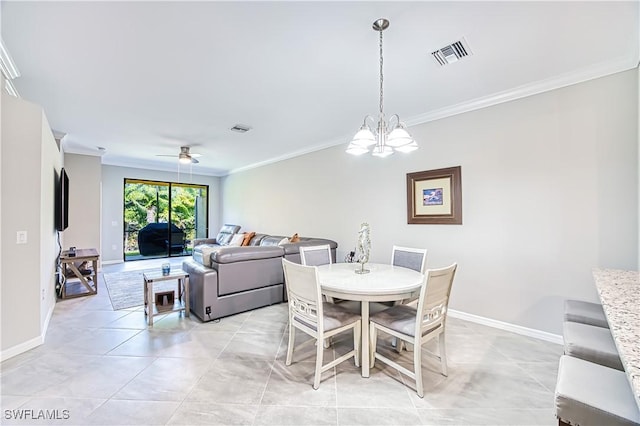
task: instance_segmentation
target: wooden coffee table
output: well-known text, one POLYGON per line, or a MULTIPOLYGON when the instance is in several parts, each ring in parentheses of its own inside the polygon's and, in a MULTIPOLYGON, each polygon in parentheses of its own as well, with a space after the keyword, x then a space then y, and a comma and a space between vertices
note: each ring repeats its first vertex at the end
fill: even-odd
POLYGON ((148 319, 148 325, 153 327, 153 317, 159 315, 175 312, 179 312, 184 311, 186 317, 190 317, 189 296, 189 274, 180 269, 173 269, 168 274, 164 275, 161 270, 147 272, 143 273, 144 281, 144 296, 145 314, 148 319), (155 305, 153 286, 154 282, 166 281, 169 280, 178 280, 178 293, 172 306, 164 307, 155 305))

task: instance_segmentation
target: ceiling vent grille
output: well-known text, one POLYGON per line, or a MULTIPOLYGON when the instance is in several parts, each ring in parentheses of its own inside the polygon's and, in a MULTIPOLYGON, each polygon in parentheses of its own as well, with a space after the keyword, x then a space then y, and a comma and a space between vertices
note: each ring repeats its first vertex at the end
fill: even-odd
POLYGON ((252 129, 252 127, 247 125, 241 124, 235 124, 230 130, 240 133, 245 133, 250 130, 252 129))
POLYGON ((462 39, 435 51, 431 53, 431 54, 438 64, 442 66, 455 62, 471 54, 471 53, 464 38, 462 39))

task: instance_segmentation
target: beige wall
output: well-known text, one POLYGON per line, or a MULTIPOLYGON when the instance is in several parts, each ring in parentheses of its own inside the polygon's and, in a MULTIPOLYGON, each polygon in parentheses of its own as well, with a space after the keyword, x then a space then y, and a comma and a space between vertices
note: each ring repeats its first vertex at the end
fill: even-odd
POLYGON ((64 248, 68 249, 71 245, 80 248, 94 248, 99 250, 101 246, 100 234, 101 226, 101 179, 102 171, 101 158, 96 156, 83 155, 64 153, 64 166, 69 177, 69 226, 64 232, 64 248))
POLYGON ((43 112, 39 106, 7 95, 2 91, 2 144, 1 195, 3 208, 2 213, 2 267, 1 357, 4 359, 42 343, 49 319, 55 305, 55 275, 57 252, 56 233, 54 227, 54 195, 55 179, 62 163, 62 157, 58 150, 43 112), (27 231, 27 244, 16 244, 17 231, 27 231))
POLYGON ((220 177, 181 173, 178 180, 178 173, 114 166, 102 165, 103 206, 102 213, 102 245, 101 256, 102 262, 123 262, 123 187, 125 178, 200 184, 209 186, 209 224, 210 234, 216 235, 220 225, 220 177))
POLYGON ((372 225, 372 261, 388 262, 393 244, 428 248, 427 266, 440 267, 455 261, 460 263, 451 299, 451 309, 485 318, 557 335, 561 334, 562 302, 567 297, 597 301, 591 271, 593 267, 638 268, 638 73, 634 70, 413 127, 412 131, 421 148, 410 155, 397 154, 386 159, 345 155, 346 144, 223 178, 222 221, 241 224, 244 230, 288 235, 317 236, 337 239, 339 260, 356 244, 358 225, 365 220, 372 225), (408 225, 406 218, 406 173, 462 165, 463 225, 408 225))

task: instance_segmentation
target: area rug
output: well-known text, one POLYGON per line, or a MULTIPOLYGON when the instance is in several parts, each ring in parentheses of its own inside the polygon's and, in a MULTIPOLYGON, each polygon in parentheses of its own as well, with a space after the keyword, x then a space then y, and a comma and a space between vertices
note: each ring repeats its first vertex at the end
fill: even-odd
MULTIPOLYGON (((144 305, 144 293, 143 289, 144 285, 143 274, 148 271, 153 271, 159 268, 149 269, 109 273, 104 273, 104 279, 114 311, 144 305)), ((168 280, 154 283, 154 292, 170 290, 177 291, 177 280, 168 280)))

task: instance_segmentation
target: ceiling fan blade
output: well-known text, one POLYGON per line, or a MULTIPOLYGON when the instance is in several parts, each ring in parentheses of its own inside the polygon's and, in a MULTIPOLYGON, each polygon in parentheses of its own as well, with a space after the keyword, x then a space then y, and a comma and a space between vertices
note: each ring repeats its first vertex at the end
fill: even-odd
POLYGON ((176 157, 176 155, 172 155, 160 154, 156 154, 156 156, 167 157, 176 157))
MULTIPOLYGON (((197 159, 193 158, 191 158, 191 162, 194 164, 196 164, 200 162, 197 159)), ((190 155, 193 157, 193 154, 190 155)))
POLYGON ((188 154, 192 157, 201 157, 202 155, 203 154, 193 153, 188 154))

